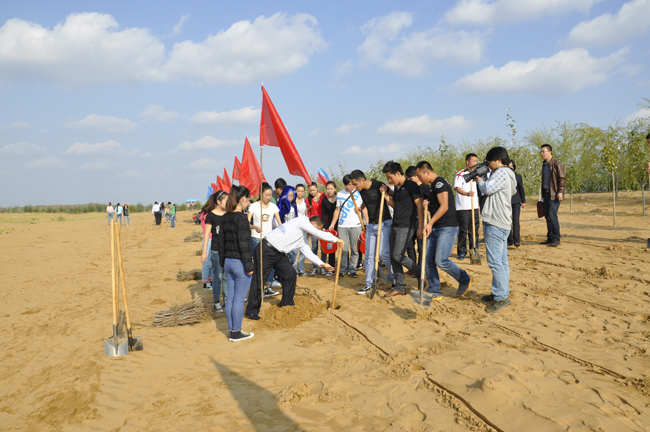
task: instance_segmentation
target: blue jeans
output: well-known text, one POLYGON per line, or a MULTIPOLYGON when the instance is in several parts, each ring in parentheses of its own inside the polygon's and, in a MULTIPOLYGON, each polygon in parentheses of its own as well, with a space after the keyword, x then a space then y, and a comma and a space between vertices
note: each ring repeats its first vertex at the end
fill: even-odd
POLYGON ((110 225, 112 220, 113 216, 114 213, 108 213, 108 225, 110 225))
POLYGON ((170 213, 166 213, 165 215, 167 223, 168 222, 171 220, 171 215, 170 213))
POLYGON ((297 268, 297 261, 298 249, 296 249, 291 251, 290 251, 286 254, 289 259, 289 260, 293 267, 296 272, 298 271, 297 268))
POLYGON ((221 294, 222 290, 223 292, 224 305, 226 301, 228 296, 228 291, 224 271, 220 263, 219 253, 216 251, 210 251, 210 258, 212 266, 212 272, 214 276, 213 281, 212 289, 214 302, 216 303, 220 301, 221 294))
POLYGON ((174 214, 172 215, 171 216, 171 228, 175 228, 176 215, 174 214))
POLYGON ((558 212, 561 202, 557 198, 553 200, 551 197, 550 193, 545 192, 543 195, 543 205, 545 217, 547 225, 547 239, 551 241, 561 241, 560 227, 558 217, 558 212))
MULTIPOLYGON (((202 282, 207 282, 213 280, 213 268, 211 258, 211 252, 212 254, 211 247, 212 239, 208 239, 207 252, 207 257, 206 261, 202 264, 202 282)), ((202 247, 204 244, 204 239, 202 239, 202 247)))
MULTIPOLYGON (((255 249, 260 242, 259 238, 253 237, 251 237, 251 248, 253 252, 254 255, 255 253, 255 249)), ((269 277, 266 283, 268 284, 272 284, 275 275, 275 271, 273 268, 270 273, 269 277)))
POLYGON ((229 330, 232 331, 237 331, 241 330, 244 313, 244 303, 251 285, 252 275, 246 273, 243 261, 231 258, 226 258, 224 267, 228 289, 230 293, 226 301, 225 308, 225 312, 229 330))
POLYGON ((466 283, 470 280, 470 276, 449 259, 454 244, 458 235, 459 227, 445 227, 441 228, 433 228, 427 240, 426 261, 426 271, 427 279, 430 285, 428 291, 434 294, 441 295, 441 285, 439 277, 438 268, 446 272, 461 284, 466 283))
MULTIPOLYGON (((372 285, 375 275, 375 262, 376 244, 379 224, 368 224, 366 227, 366 246, 365 263, 364 267, 366 276, 365 282, 367 286, 372 285)), ((382 226, 380 252, 380 260, 388 269, 388 280, 390 281, 394 280, 394 276, 392 272, 392 267, 390 263, 389 240, 389 236, 392 224, 392 220, 387 220, 382 223, 382 226)))
POLYGON ((495 301, 502 301, 507 299, 509 294, 509 267, 507 247, 507 239, 510 231, 484 222, 484 238, 486 249, 486 258, 493 275, 491 291, 495 301))
POLYGON ((116 218, 115 223, 118 224, 118 220, 121 225, 123 221, 122 220, 122 214, 120 213, 116 215, 116 218))
POLYGON ((124 218, 125 225, 130 225, 130 215, 125 215, 124 218))

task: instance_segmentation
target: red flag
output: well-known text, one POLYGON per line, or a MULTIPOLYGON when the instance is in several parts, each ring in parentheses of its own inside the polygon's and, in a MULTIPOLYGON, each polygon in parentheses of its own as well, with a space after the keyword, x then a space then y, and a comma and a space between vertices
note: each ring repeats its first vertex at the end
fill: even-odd
POLYGON ((227 192, 229 192, 232 187, 232 184, 228 175, 225 166, 224 169, 224 173, 223 178, 224 186, 227 187, 227 192))
POLYGON ((216 183, 211 183, 211 188, 212 186, 213 193, 216 193, 219 189, 216 183))
POLYGON ((312 181, 307 170, 294 145, 282 121, 264 87, 262 85, 262 90, 263 96, 261 114, 260 139, 260 145, 266 145, 280 147, 282 153, 288 168, 290 174, 304 178, 307 185, 311 185, 312 181))
POLYGON ((235 180, 239 181, 240 179, 241 165, 241 163, 237 157, 236 155, 233 169, 232 174, 232 179, 235 180))
POLYGON ((217 176, 217 181, 216 183, 218 190, 223 190, 225 191, 223 179, 222 181, 221 177, 217 176))
MULTIPOLYGON (((247 187, 251 191, 251 196, 258 197, 261 185, 260 180, 260 173, 261 169, 247 137, 246 137, 245 141, 240 173, 240 185, 247 187)), ((262 173, 262 180, 266 182, 265 178, 262 173)))

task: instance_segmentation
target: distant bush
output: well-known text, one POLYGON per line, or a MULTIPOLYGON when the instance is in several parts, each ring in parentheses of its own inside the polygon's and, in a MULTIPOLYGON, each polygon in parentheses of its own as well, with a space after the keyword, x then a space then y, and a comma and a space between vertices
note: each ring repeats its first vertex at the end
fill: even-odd
POLYGON ((187 209, 187 205, 185 204, 183 204, 177 208, 179 209, 177 210, 182 211, 186 211, 187 209))

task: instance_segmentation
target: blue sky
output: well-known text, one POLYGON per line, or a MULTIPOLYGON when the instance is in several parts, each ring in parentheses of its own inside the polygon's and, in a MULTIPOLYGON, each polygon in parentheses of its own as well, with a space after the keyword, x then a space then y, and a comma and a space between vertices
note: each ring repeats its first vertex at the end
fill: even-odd
MULTIPOLYGON (((0 206, 97 202, 125 202, 182 201, 187 198, 203 198, 207 187, 226 167, 230 175, 235 155, 241 156, 245 135, 259 153, 260 85, 263 81, 310 173, 316 175, 318 168, 338 170, 339 161, 361 170, 380 157, 393 158, 418 146, 438 146, 443 133, 451 144, 493 136, 506 137, 505 108, 510 108, 518 127, 519 138, 529 129, 566 120, 601 126, 647 113, 637 113, 637 103, 650 94, 650 0, 611 1, 593 0, 462 0, 360 3, 356 2, 141 2, 2 1, 0 15, 0 206)), ((303 181, 287 174, 279 149, 266 146, 263 164, 268 180, 281 176, 294 184, 303 181)))

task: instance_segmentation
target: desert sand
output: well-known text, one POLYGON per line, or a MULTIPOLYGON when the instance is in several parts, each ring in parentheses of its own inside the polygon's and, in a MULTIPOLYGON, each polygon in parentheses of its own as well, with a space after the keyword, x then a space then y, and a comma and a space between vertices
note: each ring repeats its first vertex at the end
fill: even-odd
MULTIPOLYGON (((121 227, 125 272, 135 336, 142 336, 145 350, 116 358, 104 355, 103 340, 112 335, 110 234, 105 215, 0 214, 0 299, 0 430, 49 431, 637 431, 650 430, 650 253, 645 244, 650 235, 650 216, 642 216, 640 194, 619 193, 617 228, 612 228, 611 195, 575 195, 572 214, 567 201, 559 209, 563 243, 557 249, 537 244, 546 234, 545 220, 536 218, 534 196, 522 213, 522 246, 510 251, 512 305, 493 315, 486 314, 479 297, 490 292, 491 273, 484 258, 481 265, 459 262, 475 279, 467 295, 456 298, 456 282, 443 274, 443 300, 427 307, 414 303, 410 295, 386 300, 380 291, 373 301, 354 292, 363 286, 363 278, 341 278, 335 310, 327 309, 335 281, 322 275, 299 277, 295 308, 277 309, 278 296, 266 302, 263 321, 244 320, 244 329, 256 333, 252 340, 228 343, 223 313, 194 326, 151 328, 154 313, 212 292, 203 290, 201 282, 177 282, 176 273, 200 268, 199 243, 183 240, 201 227, 183 222, 191 213, 180 212, 176 230, 155 226, 151 214, 132 214, 130 226, 121 227)), ((408 287, 415 289, 416 279, 407 277, 408 287)))

